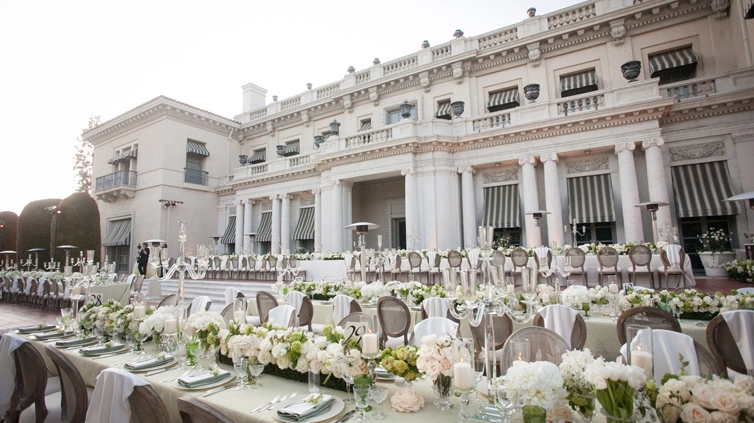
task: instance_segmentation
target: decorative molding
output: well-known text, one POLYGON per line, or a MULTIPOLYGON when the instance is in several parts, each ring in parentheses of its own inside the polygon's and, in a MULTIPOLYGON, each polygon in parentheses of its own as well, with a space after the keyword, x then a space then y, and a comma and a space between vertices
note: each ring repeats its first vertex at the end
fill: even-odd
POLYGON ((263 203, 261 206, 263 211, 271 211, 272 209, 272 203, 263 203))
POLYGON ((518 169, 507 169, 501 171, 487 172, 483 173, 483 183, 487 184, 490 183, 494 183, 510 181, 514 181, 518 180, 518 169))
POLYGON ((524 166, 522 165, 529 164, 534 165, 536 164, 536 160, 534 156, 526 156, 528 157, 520 158, 518 161, 519 166, 524 166))
POLYGON ((731 3, 730 0, 712 0, 710 6, 713 12, 713 17, 718 20, 726 18, 728 16, 728 12, 731 3))
POLYGON ((741 140, 745 140, 749 139, 754 138, 754 131, 748 131, 750 132, 735 133, 731 134, 731 137, 736 141, 741 140))
POLYGON ((677 147, 669 149, 670 157, 670 161, 679 161, 699 159, 711 157, 715 157, 726 156, 725 143, 721 141, 715 142, 694 145, 677 147))
POLYGON ((567 172, 568 174, 589 172, 599 170, 609 170, 609 160, 607 156, 602 157, 595 157, 577 160, 570 160, 566 161, 567 172))
POLYGON ((453 77, 456 81, 458 84, 462 84, 464 75, 464 70, 463 63, 461 62, 456 62, 451 64, 453 77))
POLYGON ((378 87, 370 87, 369 90, 369 97, 370 101, 372 101, 375 106, 379 106, 379 98, 378 87))
POLYGON ((553 161, 557 163, 559 160, 558 154, 554 153, 548 153, 540 157, 540 162, 544 163, 548 161, 553 161))
POLYGON ((315 199, 313 196, 309 196, 307 197, 302 197, 300 200, 300 206, 304 206, 311 205, 315 204, 315 199))
POLYGON ((310 123, 310 117, 307 111, 303 111, 301 115, 301 119, 305 126, 308 127, 309 127, 310 123))
POLYGON ((541 55, 540 46, 540 42, 535 42, 537 43, 528 44, 526 47, 528 51, 529 64, 536 68, 539 64, 541 55))
POLYGON ((419 73, 420 83, 421 87, 423 88, 425 92, 430 92, 431 88, 431 86, 430 88, 431 82, 428 71, 423 72, 419 73))
POLYGON ((322 190, 322 188, 316 188, 311 190, 312 194, 316 195, 321 194, 322 190))
POLYGON ((615 154, 618 154, 624 151, 630 151, 628 152, 635 150, 636 146, 634 142, 622 142, 624 143, 619 143, 615 145, 615 154))
POLYGON ((402 169, 401 171, 401 175, 404 176, 409 175, 413 175, 415 174, 415 170, 412 166, 411 168, 402 169))
POLYGON ((664 139, 661 137, 657 137, 659 138, 648 139, 650 140, 644 140, 642 143, 642 147, 645 151, 651 147, 660 147, 664 145, 665 143, 664 139))
POLYGON ((353 112, 353 108, 354 106, 351 94, 346 94, 348 95, 343 96, 342 100, 343 104, 345 110, 349 113, 353 112))
POLYGON ((467 172, 472 174, 476 173, 476 169, 475 169, 471 166, 461 166, 457 168, 457 172, 460 174, 467 172))
POLYGON ((626 19, 622 18, 621 19, 617 19, 609 22, 610 28, 611 28, 610 33, 611 36, 615 45, 622 45, 624 41, 624 37, 626 32, 626 29, 624 25, 626 19))

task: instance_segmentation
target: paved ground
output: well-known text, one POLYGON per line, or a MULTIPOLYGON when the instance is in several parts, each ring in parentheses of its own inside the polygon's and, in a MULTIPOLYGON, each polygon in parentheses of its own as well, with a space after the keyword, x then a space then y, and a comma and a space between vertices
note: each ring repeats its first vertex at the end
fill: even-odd
MULTIPOLYGON (((16 328, 23 326, 38 324, 43 321, 54 322, 56 317, 60 316, 59 311, 42 310, 15 304, 0 302, 0 334, 4 333, 16 328)), ((726 279, 716 279, 696 276, 697 288, 701 291, 713 293, 717 291, 728 292, 733 289, 754 285, 742 283, 726 279)))

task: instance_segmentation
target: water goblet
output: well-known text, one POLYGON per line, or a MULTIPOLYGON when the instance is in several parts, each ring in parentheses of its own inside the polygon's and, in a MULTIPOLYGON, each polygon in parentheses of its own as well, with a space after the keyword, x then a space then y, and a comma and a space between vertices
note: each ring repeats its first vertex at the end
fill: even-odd
POLYGON ((134 353, 134 349, 137 343, 136 336, 132 333, 128 333, 126 336, 126 343, 129 348, 129 355, 131 355, 134 353))
POLYGON ((517 397, 515 390, 507 388, 504 383, 500 383, 496 385, 497 392, 496 399, 496 408, 505 415, 505 421, 509 421, 516 410, 517 406, 517 403, 514 398, 517 397))
POLYGON ((94 335, 97 339, 97 345, 103 345, 103 330, 100 326, 93 325, 92 328, 94 335))
POLYGON ((245 383, 248 377, 247 368, 248 362, 245 356, 241 355, 235 355, 234 353, 233 363, 235 375, 238 381, 238 385, 235 389, 236 391, 243 389, 245 383))
POLYGON ((342 401, 345 403, 349 403, 347 404, 353 403, 354 400, 351 397, 349 390, 354 381, 354 377, 345 373, 341 376, 346 385, 346 398, 342 401))
POLYGON ((381 410, 382 403, 387 399, 388 392, 387 388, 374 385, 369 392, 370 399, 378 405, 378 409, 376 414, 372 416, 372 419, 377 420, 383 420, 386 416, 381 410))
POLYGON ((141 355, 145 354, 144 342, 149 338, 150 334, 145 334, 139 331, 138 331, 136 332, 135 333, 136 339, 138 343, 138 351, 139 349, 141 355))
POLYGON ((63 308, 59 311, 61 311, 61 320, 63 327, 64 331, 70 328, 72 320, 73 320, 72 312, 72 308, 63 308))
POLYGON ((263 372, 265 366, 261 364, 253 357, 249 359, 248 368, 252 378, 250 382, 250 385, 253 390, 262 386, 259 381, 259 377, 263 372))
POLYGON ((353 389, 356 402, 356 407, 359 411, 359 415, 355 422, 363 423, 367 421, 365 411, 368 405, 369 395, 370 389, 370 385, 366 384, 356 384, 353 389))

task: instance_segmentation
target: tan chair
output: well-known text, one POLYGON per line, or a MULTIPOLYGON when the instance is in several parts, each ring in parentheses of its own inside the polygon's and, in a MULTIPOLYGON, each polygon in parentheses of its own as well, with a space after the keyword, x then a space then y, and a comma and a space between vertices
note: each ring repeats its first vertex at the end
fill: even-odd
POLYGON ((434 261, 430 262, 429 257, 428 258, 428 267, 429 265, 428 274, 428 284, 434 285, 438 283, 435 282, 438 277, 441 281, 441 272, 440 267, 442 258, 438 252, 435 256, 434 261))
POLYGON ((271 281, 272 280, 276 280, 277 274, 277 269, 278 259, 275 255, 270 255, 267 259, 267 267, 265 272, 265 276, 270 276, 271 281))
POLYGON ((256 296, 257 309, 260 319, 260 323, 266 323, 268 319, 270 310, 278 306, 278 302, 272 294, 263 291, 259 291, 256 296))
MULTIPOLYGON (((558 333, 565 339, 570 339, 571 350, 580 350, 584 347, 587 336, 587 328, 583 317, 578 312, 575 316, 572 332, 569 334, 558 333)), ((538 312, 534 315, 533 325, 536 326, 543 327, 553 330, 553 328, 548 328, 546 326, 543 316, 538 312)), ((548 307, 565 307, 567 306, 555 305, 545 306, 548 307)))
POLYGON ((167 408, 162 400, 151 385, 135 386, 128 400, 131 411, 131 417, 129 423, 169 423, 170 419, 167 408))
POLYGON ((542 327, 534 326, 530 327, 526 327, 515 332, 508 338, 503 348, 501 360, 502 372, 506 372, 512 365, 514 361, 519 358, 515 354, 512 347, 512 341, 522 340, 527 339, 529 344, 530 357, 522 359, 530 362, 539 361, 547 361, 559 366, 562 361, 562 355, 569 350, 567 343, 562 337, 553 331, 542 327))
POLYGON ((728 368, 740 374, 747 374, 747 368, 740 351, 727 323, 725 319, 722 315, 718 315, 709 322, 706 331, 706 340, 711 353, 715 359, 721 374, 728 378, 728 368))
POLYGON ((395 258, 395 262, 393 268, 392 270, 391 268, 391 278, 394 280, 400 280, 400 278, 402 274, 402 258, 400 255, 396 255, 395 258))
MULTIPOLYGON (((676 268, 668 257, 668 252, 664 248, 660 250, 660 256, 663 266, 658 269, 658 277, 663 274, 664 278, 666 289, 680 288, 682 282, 684 288, 686 287, 685 270, 685 262, 687 257, 683 248, 678 248, 679 261, 676 268), (669 276, 677 276, 679 279, 674 288, 671 288, 669 284, 669 276)), ((662 288, 661 282, 659 287, 662 288)))
POLYGON ((411 314, 406 304, 402 301, 394 297, 388 296, 383 296, 378 300, 377 309, 377 314, 380 325, 382 329, 382 343, 387 347, 394 347, 400 345, 408 345, 409 337, 408 337, 411 321, 411 314))
POLYGON ((313 315, 313 305, 311 299, 305 296, 298 311, 298 327, 306 327, 309 332, 313 331, 312 325, 313 315))
POLYGON ((234 319, 234 304, 228 304, 228 305, 224 307, 220 314, 227 325, 230 321, 234 319))
POLYGON ((233 423, 233 420, 229 418, 216 409, 190 395, 186 395, 177 399, 177 403, 180 415, 183 423, 233 423))
MULTIPOLYGON (((33 405, 33 413, 37 423, 44 422, 48 414, 45 392, 47 387, 47 372, 45 362, 38 350, 30 342, 25 342, 12 353, 16 372, 15 381, 15 388, 11 398, 7 421, 18 422, 23 411, 33 405)), ((11 383, 9 380, 1 383, 11 383)))
MULTIPOLYGON (((414 279, 417 281, 422 282, 421 277, 422 272, 421 267, 422 262, 423 258, 422 258, 421 254, 415 251, 410 251, 407 256, 409 264, 409 274, 414 276, 414 279)), ((412 278, 409 276, 409 280, 412 278)))
POLYGON ((598 273, 600 286, 604 286, 604 276, 615 276, 619 286, 622 286, 621 273, 622 269, 618 266, 619 254, 614 248, 605 246, 600 249, 597 254, 597 258, 599 263, 598 273))
POLYGON ((654 275, 651 269, 650 265, 652 258, 652 252, 650 248, 644 245, 634 245, 629 251, 628 255, 633 267, 628 269, 629 282, 633 283, 635 286, 639 286, 637 281, 638 275, 648 276, 651 288, 654 289, 655 285, 654 275))
POLYGON ((515 276, 518 275, 520 280, 521 276, 521 269, 527 267, 529 258, 528 252, 521 247, 516 247, 511 251, 510 256, 511 261, 513 265, 512 273, 514 280, 514 286, 515 284, 515 276))
POLYGON ((625 331, 627 325, 632 324, 646 326, 657 329, 671 330, 677 332, 682 332, 680 324, 672 314, 653 306, 641 306, 631 308, 623 312, 618 318, 616 328, 619 341, 621 345, 626 343, 626 336, 625 331))
POLYGON ((136 295, 141 293, 142 288, 145 277, 144 275, 139 275, 141 276, 136 277, 133 282, 133 286, 132 290, 130 294, 130 298, 133 299, 136 295))
POLYGON ((711 376, 709 375, 725 376, 726 372, 725 367, 720 365, 714 356, 709 351, 696 341, 694 341, 695 350, 697 354, 697 359, 700 371, 700 376, 711 376))
MULTIPOLYGON (((80 372, 66 356, 55 348, 48 346, 44 350, 55 366, 61 382, 61 401, 59 406, 61 413, 61 420, 72 423, 84 423, 90 398, 94 388, 87 387, 80 372)), ((48 400, 51 413, 53 413, 53 404, 48 400)))
POLYGON ((495 335, 495 350, 501 350, 509 337, 513 331, 513 325, 512 321, 508 315, 501 316, 494 314, 495 315, 489 315, 484 317, 478 326, 470 325, 473 341, 478 349, 484 350, 485 342, 485 335, 486 329, 489 325, 489 316, 492 316, 495 335))
POLYGON ((230 279, 234 279, 234 272, 235 274, 235 279, 239 278, 240 270, 239 263, 240 265, 239 259, 236 255, 226 262, 226 266, 228 267, 228 277, 230 279), (227 265, 228 261, 230 265, 228 266, 227 265))
POLYGON ((584 266, 586 258, 586 253, 578 247, 573 247, 566 250, 564 254, 565 257, 570 257, 571 263, 571 270, 569 278, 575 275, 580 275, 581 277, 582 285, 588 286, 587 275, 584 266))
POLYGON ((253 255, 249 255, 251 256, 246 257, 246 279, 251 280, 253 280, 255 275, 256 275, 256 260, 253 255))
POLYGON ((158 308, 164 306, 175 306, 177 305, 178 297, 176 294, 172 294, 165 296, 160 302, 157 307, 158 308))
POLYGON ((212 263, 212 269, 213 279, 217 279, 219 274, 220 275, 221 275, 222 269, 222 260, 221 258, 217 256, 213 258, 212 263))
MULTIPOLYGON (((533 260, 534 258, 535 267, 539 273, 542 268, 550 268, 552 265, 553 256, 550 248, 543 246, 534 249, 532 256, 533 260)), ((543 280, 548 284, 554 286, 552 282, 553 274, 547 277, 540 273, 539 276, 540 284, 543 280)))
POLYGON ((355 276, 359 275, 359 280, 361 272, 357 272, 355 268, 356 260, 355 256, 351 256, 350 259, 350 263, 345 257, 344 260, 346 267, 346 274, 348 279, 352 281, 355 281, 355 276))

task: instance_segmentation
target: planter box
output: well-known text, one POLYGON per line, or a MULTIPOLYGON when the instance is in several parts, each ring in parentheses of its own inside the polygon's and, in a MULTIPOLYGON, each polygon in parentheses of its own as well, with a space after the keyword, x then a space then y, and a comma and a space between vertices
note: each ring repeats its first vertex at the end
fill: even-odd
MULTIPOLYGON (((308 373, 301 373, 293 369, 288 369, 282 370, 273 364, 266 364, 263 373, 266 377, 275 376, 290 380, 298 381, 308 385, 308 373)), ((321 386, 340 391, 346 392, 346 384, 342 379, 326 374, 320 374, 321 386), (330 376, 326 383, 325 382, 328 376, 330 376)), ((219 354, 218 361, 223 364, 233 365, 232 359, 222 354, 219 354)))
POLYGON ((728 276, 727 272, 724 267, 724 264, 733 261, 735 258, 735 254, 734 250, 729 252, 699 252, 698 254, 704 266, 706 276, 712 277, 727 278, 728 276))

